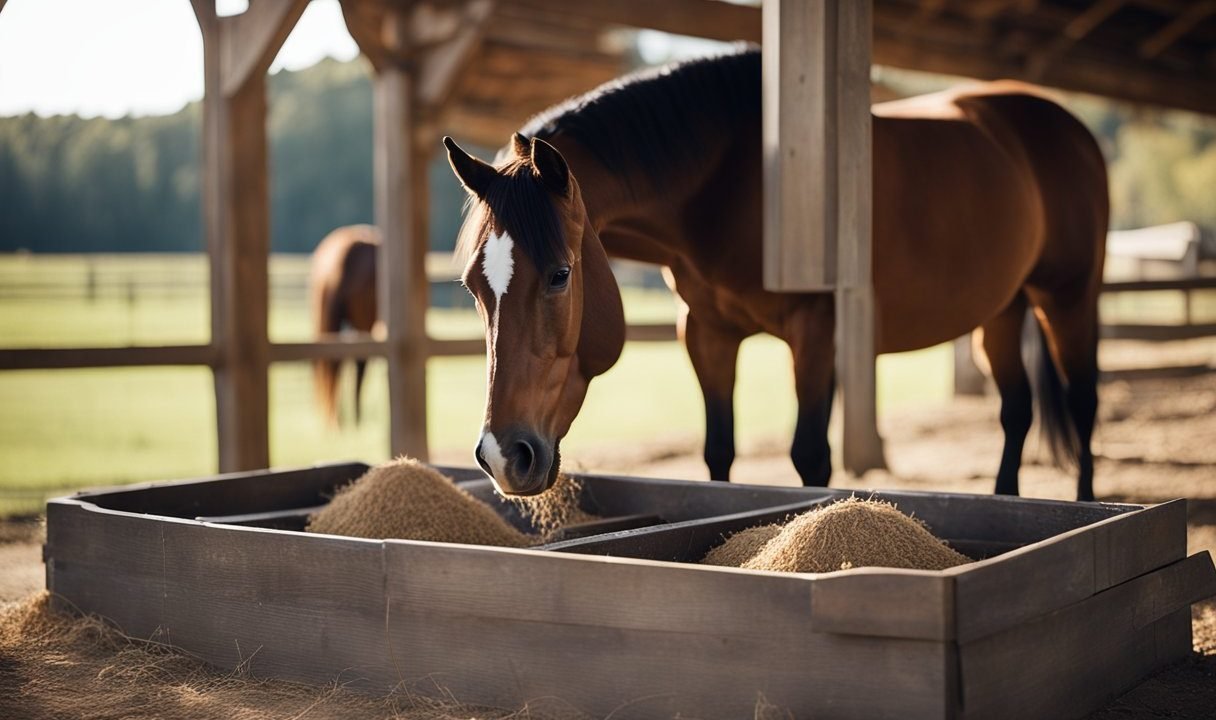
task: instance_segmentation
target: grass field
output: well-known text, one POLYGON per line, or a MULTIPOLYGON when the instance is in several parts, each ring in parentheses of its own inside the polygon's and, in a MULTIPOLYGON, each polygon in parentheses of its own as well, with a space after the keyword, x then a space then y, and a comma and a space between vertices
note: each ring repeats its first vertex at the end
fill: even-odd
MULTIPOLYGON (((215 472, 214 394, 209 371, 202 367, 0 372, 0 514, 36 510, 48 495, 84 486, 193 476, 215 472)), ((200 256, 62 256, 58 257, 0 257, 0 344, 9 347, 114 345, 206 342, 208 330, 205 264, 200 256)), ((564 457, 577 461, 579 451, 642 441, 687 440, 701 435, 703 418, 699 389, 684 351, 675 343, 629 344, 617 366, 593 383, 586 404, 563 448, 564 457)), ((278 467, 347 458, 378 460, 387 458, 386 376, 381 362, 372 362, 364 395, 366 421, 362 426, 335 431, 324 426, 315 410, 309 365, 302 363, 279 364, 271 370, 271 458, 278 467)), ((795 410, 789 354, 783 343, 762 335, 744 343, 736 395, 739 446, 766 439, 790 437, 795 410)), ((483 358, 438 358, 428 364, 428 414, 432 449, 450 456, 470 450, 479 432, 485 385, 483 358)), ((879 359, 879 409, 943 402, 949 397, 950 350, 944 346, 879 359)), ((271 335, 276 341, 305 340, 310 334, 303 287, 306 257, 272 257, 271 335)), ((666 292, 631 289, 626 292, 627 315, 636 322, 674 319, 674 302, 666 292)), ((427 318, 431 334, 447 337, 480 335, 480 322, 471 310, 433 308, 427 318)), ((1178 311, 1176 297, 1136 304, 1131 315, 1155 319, 1178 311)))

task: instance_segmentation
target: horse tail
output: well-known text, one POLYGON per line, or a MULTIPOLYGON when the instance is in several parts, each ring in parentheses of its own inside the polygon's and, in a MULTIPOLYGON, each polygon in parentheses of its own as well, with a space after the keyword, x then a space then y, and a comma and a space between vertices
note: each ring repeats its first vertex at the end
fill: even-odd
POLYGON ((1050 450, 1054 464, 1061 469, 1071 469, 1077 466, 1081 453, 1081 443, 1069 408, 1066 384, 1048 348, 1046 334, 1041 320, 1032 316, 1034 330, 1023 333, 1023 347, 1034 370, 1033 383, 1039 415, 1041 437, 1050 450))
MULTIPOLYGON (((345 312, 339 285, 325 282, 317 282, 311 288, 315 337, 338 332, 343 324, 345 312)), ((337 390, 340 362, 335 359, 318 359, 313 362, 314 385, 319 408, 324 419, 333 425, 338 425, 338 415, 337 390)))

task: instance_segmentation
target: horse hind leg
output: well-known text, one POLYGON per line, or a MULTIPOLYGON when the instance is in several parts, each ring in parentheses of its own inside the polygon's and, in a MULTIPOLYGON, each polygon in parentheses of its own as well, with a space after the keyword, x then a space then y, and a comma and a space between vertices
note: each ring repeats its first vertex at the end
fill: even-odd
POLYGON ((1096 291, 1087 291, 1073 297, 1054 294, 1036 293, 1032 296, 1054 366, 1062 374, 1064 399, 1072 435, 1068 438, 1067 457, 1059 459, 1064 462, 1075 462, 1078 476, 1077 499, 1085 501, 1093 500, 1093 457, 1091 445, 1098 407, 1097 383, 1099 376, 1097 357, 1099 329, 1096 291))
POLYGON ((999 314, 982 325, 984 350, 1001 397, 1000 421, 1004 434, 1004 446, 996 480, 995 493, 1015 496, 1020 492, 1018 479, 1025 440, 1033 421, 1032 390, 1021 352, 1021 341, 1027 306, 1026 298, 1021 293, 999 314))

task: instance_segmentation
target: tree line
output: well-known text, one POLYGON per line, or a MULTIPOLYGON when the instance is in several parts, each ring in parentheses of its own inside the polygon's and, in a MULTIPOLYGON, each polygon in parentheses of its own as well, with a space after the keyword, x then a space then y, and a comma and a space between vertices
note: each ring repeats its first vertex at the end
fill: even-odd
MULTIPOLYGON (((201 131, 201 104, 192 103, 172 115, 120 119, 24 116, 0 118, 0 252, 185 252, 202 250, 199 150, 201 131)), ((361 59, 345 63, 327 59, 304 71, 279 73, 269 78, 269 118, 272 248, 278 252, 309 252, 329 230, 344 224, 372 222, 372 93, 369 73, 361 59)), ((1216 120, 1185 113, 1139 109, 1090 97, 1074 96, 1068 103, 1097 135, 1110 164, 1113 228, 1127 228, 1185 219, 1216 229, 1216 120)), ((450 249, 457 230, 462 194, 438 152, 430 171, 432 206, 430 240, 432 249, 450 249)), ((888 73, 885 80, 899 89, 919 90, 909 74, 888 73)))

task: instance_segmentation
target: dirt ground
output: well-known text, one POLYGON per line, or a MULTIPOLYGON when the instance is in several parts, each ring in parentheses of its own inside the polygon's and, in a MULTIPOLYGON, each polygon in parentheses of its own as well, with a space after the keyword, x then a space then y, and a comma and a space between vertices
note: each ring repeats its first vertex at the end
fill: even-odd
MULTIPOLYGON (((563 712, 536 708, 502 712, 418 704, 400 698, 370 701, 336 688, 302 688, 284 683, 258 682, 210 672, 187 659, 135 647, 115 637, 56 626, 34 596, 43 585, 39 526, 35 523, 0 523, 0 717, 214 717, 221 718, 356 717, 444 718, 451 717, 555 717, 563 712), (140 678, 138 689, 99 705, 95 695, 112 682, 130 683, 131 676, 140 678)), ((1189 552, 1216 551, 1216 373, 1173 379, 1141 379, 1108 383, 1101 388, 1101 423, 1096 436, 1096 492, 1101 500, 1152 503, 1187 497, 1189 552)), ((885 488, 988 493, 1002 443, 995 397, 962 398, 940 407, 889 413, 882 420, 890 471, 872 472, 858 479, 837 474, 832 485, 862 489, 885 488)), ((1092 719, 1195 718, 1216 716, 1216 597, 1193 607, 1194 655, 1154 676, 1095 714, 1092 719)), ((702 478, 706 475, 695 439, 682 443, 658 443, 608 455, 579 457, 581 467, 650 476, 702 478)), ((784 439, 744 447, 733 474, 740 481, 796 485, 797 477, 785 453, 784 439)), ((1076 491, 1073 478, 1039 461, 1038 442, 1029 440, 1022 475, 1022 495, 1069 500, 1076 491)))

